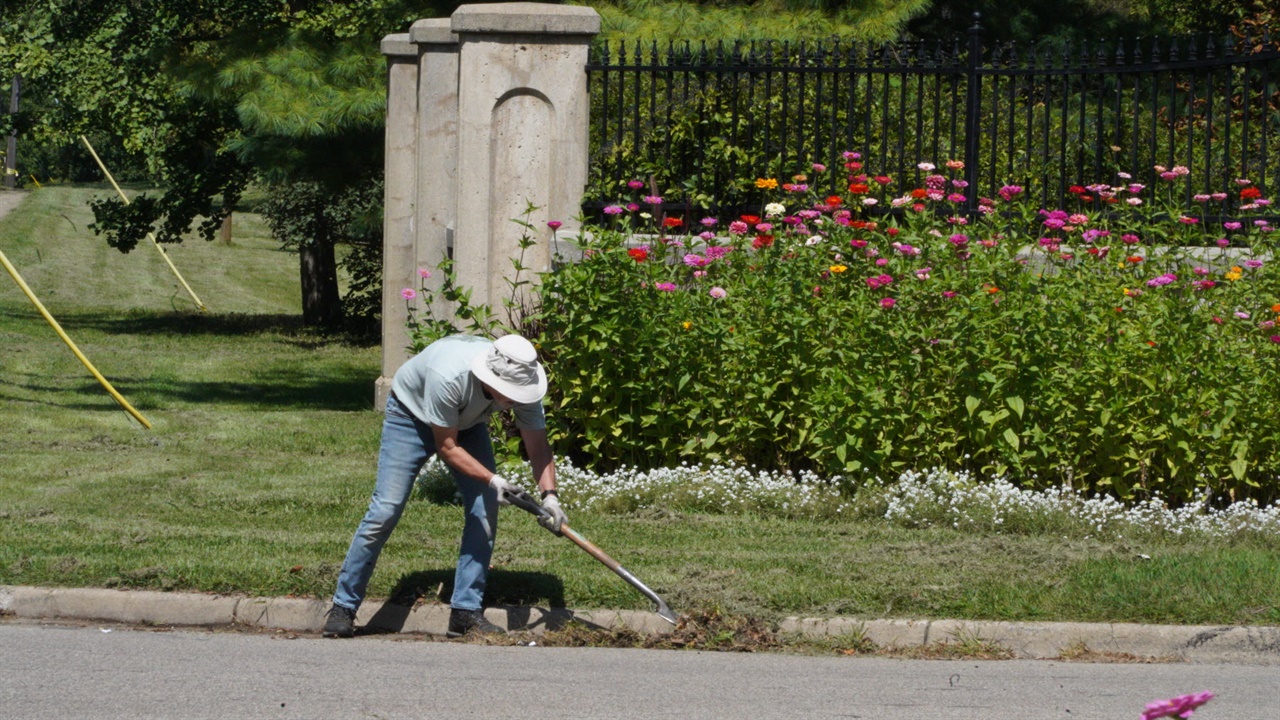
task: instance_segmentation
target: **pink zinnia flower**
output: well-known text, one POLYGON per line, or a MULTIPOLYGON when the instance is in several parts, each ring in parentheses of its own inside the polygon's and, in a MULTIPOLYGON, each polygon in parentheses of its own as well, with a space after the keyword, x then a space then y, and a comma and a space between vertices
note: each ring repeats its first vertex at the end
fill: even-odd
POLYGON ((718 223, 718 219, 714 217, 705 217, 700 220, 700 222, 703 226, 709 228, 714 226, 718 223))
POLYGON ((1001 187, 998 193, 1000 197, 1007 201, 1011 201, 1012 200, 1023 192, 1023 187, 1015 185, 1008 185, 1001 187))
POLYGON ((1280 343, 1280 335, 1272 335, 1271 337, 1270 335, 1270 340, 1274 343, 1280 343))
POLYGON ((406 288, 401 291, 401 295, 403 299, 408 300, 412 300, 416 298, 417 294, 415 290, 411 288, 406 288))
POLYGON ((1231 244, 1229 239, 1225 238, 1221 238, 1216 241, 1217 246, 1221 248, 1226 248, 1231 244))
POLYGON ((1223 227, 1228 230, 1237 230, 1242 227, 1242 223, 1235 221, 1229 221, 1223 223, 1223 227))
POLYGON ((610 205, 603 208, 602 212, 607 215, 616 215, 620 214, 625 211, 621 206, 615 205, 610 205))
POLYGON ((1250 259, 1243 262, 1244 266, 1251 269, 1258 269, 1264 266, 1264 262, 1256 259, 1250 259))
POLYGON ((426 269, 420 268, 416 271, 422 279, 428 279, 432 277, 432 273, 426 269))
POLYGON ((726 297, 728 292, 721 287, 717 286, 710 289, 709 294, 712 298, 717 299, 722 299, 726 297))
POLYGON ((691 267, 700 268, 710 264, 711 261, 707 258, 701 255, 694 253, 688 253, 683 258, 683 263, 691 267))
POLYGON ((642 199, 644 203, 652 205, 657 205, 663 203, 663 198, 660 196, 644 196, 642 199))
POLYGON ((664 292, 674 292, 677 288, 675 284, 667 282, 665 283, 657 283, 653 286, 659 291, 664 292))
POLYGON ((1147 704, 1145 709, 1141 716, 1141 720, 1156 720, 1167 717, 1176 717, 1184 720, 1191 717, 1196 709, 1205 704, 1215 696, 1210 690, 1201 692, 1185 695, 1166 700, 1159 700, 1147 704))
POLYGON ((740 235, 746 234, 750 228, 744 221, 732 221, 729 226, 729 231, 731 234, 740 235))
POLYGON ((559 229, 562 225, 562 221, 547 221, 547 226, 554 231, 559 229))
POLYGON ((889 297, 885 297, 880 300, 880 306, 883 308, 889 308, 893 307, 896 303, 896 299, 889 297))
POLYGON ((942 294, 943 297, 949 299, 956 297, 956 293, 953 291, 943 291, 942 294))
POLYGON ((637 190, 643 187, 644 183, 639 180, 631 180, 627 182, 627 187, 632 190, 637 190))

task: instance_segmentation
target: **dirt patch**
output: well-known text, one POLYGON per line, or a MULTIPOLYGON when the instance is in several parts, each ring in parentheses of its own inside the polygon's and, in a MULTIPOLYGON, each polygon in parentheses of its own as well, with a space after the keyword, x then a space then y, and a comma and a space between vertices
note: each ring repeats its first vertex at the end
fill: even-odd
POLYGON ((15 208, 27 197, 29 193, 25 191, 5 190, 0 190, 0 220, 11 210, 15 208))

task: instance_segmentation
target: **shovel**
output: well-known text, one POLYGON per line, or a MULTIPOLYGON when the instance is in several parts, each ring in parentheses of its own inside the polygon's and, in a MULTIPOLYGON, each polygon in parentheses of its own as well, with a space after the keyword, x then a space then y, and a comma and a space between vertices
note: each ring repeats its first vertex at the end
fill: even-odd
MULTIPOLYGON (((677 624, 677 616, 658 595, 602 550, 569 527, 568 523, 561 523, 561 534, 568 538, 635 588, 657 605, 657 614, 665 620, 673 624, 677 624)), ((551 517, 549 513, 526 492, 521 491, 517 493, 507 492, 506 497, 511 504, 540 518, 551 517)))

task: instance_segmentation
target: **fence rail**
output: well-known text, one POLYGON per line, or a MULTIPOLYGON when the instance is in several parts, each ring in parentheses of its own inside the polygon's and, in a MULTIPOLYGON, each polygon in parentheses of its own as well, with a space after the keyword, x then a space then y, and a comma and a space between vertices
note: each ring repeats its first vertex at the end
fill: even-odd
MULTIPOLYGON (((845 149, 860 152, 867 172, 895 178, 881 200, 920 185, 919 162, 965 161, 966 210, 975 212, 979 197, 992 197, 1002 184, 1017 183, 1049 205, 1059 203, 1069 186, 1116 182, 1117 172, 1131 173, 1136 181, 1151 181, 1156 165, 1189 167, 1186 194, 1226 190, 1244 176, 1266 192, 1280 185, 1280 53, 1267 38, 1154 38, 1091 43, 1083 46, 985 46, 977 24, 964 37, 942 42, 871 46, 848 42, 699 44, 597 46, 587 67, 592 100, 590 198, 609 203, 630 176, 653 176, 659 189, 677 191, 683 204, 713 211, 758 203, 751 179, 761 176, 788 177, 815 162, 830 163, 845 149)), ((824 191, 841 192, 845 176, 832 173, 812 179, 824 191)))

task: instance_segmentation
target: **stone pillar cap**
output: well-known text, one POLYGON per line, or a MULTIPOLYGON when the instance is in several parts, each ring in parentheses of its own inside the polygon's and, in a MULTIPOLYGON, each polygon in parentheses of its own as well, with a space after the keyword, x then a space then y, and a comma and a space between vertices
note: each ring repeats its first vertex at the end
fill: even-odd
POLYGON ((514 33, 580 35, 593 35, 599 33, 601 26, 600 16, 594 9, 586 7, 527 2, 502 3, 462 5, 453 13, 451 25, 454 33, 514 33))
POLYGON ((417 56, 418 52, 416 47, 412 43, 408 33, 386 35, 381 42, 381 53, 388 56, 417 56))
POLYGON ((414 22, 410 29, 409 38, 413 43, 426 44, 456 44, 460 41, 458 37, 451 29, 451 20, 447 18, 434 18, 432 19, 422 19, 414 22))

